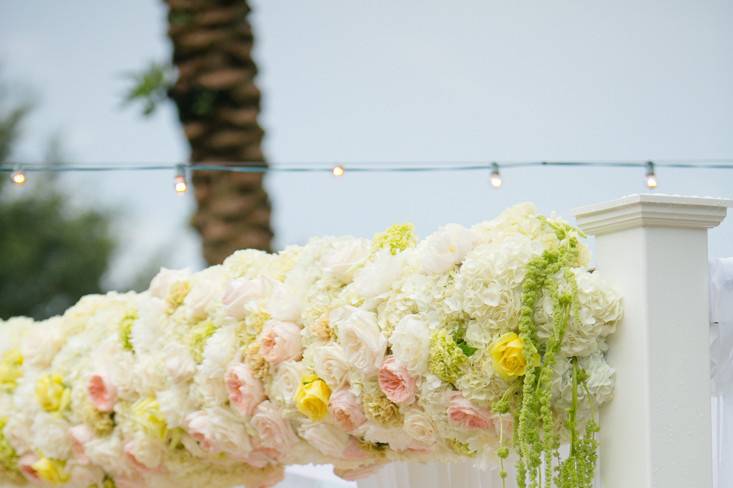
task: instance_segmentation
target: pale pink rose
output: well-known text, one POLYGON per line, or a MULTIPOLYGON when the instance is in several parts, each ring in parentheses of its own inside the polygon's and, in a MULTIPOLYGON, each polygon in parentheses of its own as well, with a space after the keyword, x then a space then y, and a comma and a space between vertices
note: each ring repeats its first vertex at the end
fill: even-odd
POLYGON ((163 471, 161 465, 151 467, 142 462, 135 454, 135 447, 134 442, 130 441, 125 444, 123 449, 125 457, 135 469, 141 472, 145 472, 154 473, 163 471))
POLYGON ((343 429, 348 432, 352 432, 366 421, 360 402, 354 393, 347 389, 343 389, 335 392, 331 395, 329 403, 329 411, 334 419, 339 425, 343 429))
POLYGON ((186 419, 187 429, 190 436, 199 443, 200 447, 206 451, 215 452, 219 449, 215 441, 212 436, 209 435, 212 429, 208 416, 204 412, 199 411, 189 414, 186 419))
POLYGON ((92 374, 89 379, 87 387, 89 397, 96 409, 102 412, 110 412, 112 411, 117 400, 117 393, 116 388, 108 379, 104 374, 92 374))
POLYGON ((282 457, 280 453, 273 449, 261 447, 257 447, 250 452, 243 460, 246 463, 257 468, 262 468, 268 465, 277 463, 282 457))
POLYGON ((399 362, 394 356, 389 356, 384 362, 380 368, 378 374, 378 381, 380 388, 389 400, 395 403, 412 403, 415 399, 417 387, 415 378, 409 372, 406 367, 399 362))
POLYGON ((28 453, 20 457, 18 464, 20 470, 26 478, 32 481, 34 480, 38 480, 39 476, 35 469, 31 466, 39 460, 39 458, 36 454, 32 453, 28 453))
POLYGON ((259 379, 255 377, 248 365, 242 363, 238 363, 230 367, 225 376, 225 380, 230 402, 240 413, 246 416, 250 416, 254 413, 256 406, 265 399, 265 395, 263 387, 259 379))
POLYGON ((72 450, 78 462, 84 465, 89 463, 88 457, 86 456, 85 449, 86 444, 95 437, 93 432, 86 424, 79 424, 69 429, 69 434, 72 440, 72 445, 71 443, 72 450))
POLYGON ((260 444, 264 447, 275 450, 278 454, 284 454, 297 442, 297 438, 289 422, 282 416, 282 412, 271 401, 263 401, 257 408, 254 415, 251 420, 252 425, 258 434, 260 444))
POLYGON ((134 473, 136 474, 120 476, 114 478, 115 488, 140 488, 146 486, 145 481, 138 473, 134 473))
POLYGON ((263 277, 251 280, 243 279, 233 280, 228 284, 222 300, 226 313, 228 316, 241 321, 246 316, 246 306, 251 302, 260 300, 269 295, 272 287, 270 283, 263 277))
POLYGON ((351 461, 355 461, 368 459, 370 457, 370 453, 364 449, 362 447, 358 440, 354 437, 350 437, 347 445, 343 453, 343 459, 351 461))
POLYGON ((470 429, 487 429, 493 427, 492 415, 487 409, 475 406, 468 400, 464 398, 460 392, 454 392, 451 396, 449 405, 447 410, 448 416, 451 422, 462 427, 470 429))
POLYGON ((356 481, 370 476, 376 473, 383 467, 383 463, 375 463, 356 467, 357 468, 334 468, 334 474, 339 477, 348 481, 356 481))
POLYGON ((265 360, 274 365, 276 365, 284 361, 300 358, 302 352, 300 328, 295 323, 271 320, 266 323, 260 337, 260 353, 265 360))

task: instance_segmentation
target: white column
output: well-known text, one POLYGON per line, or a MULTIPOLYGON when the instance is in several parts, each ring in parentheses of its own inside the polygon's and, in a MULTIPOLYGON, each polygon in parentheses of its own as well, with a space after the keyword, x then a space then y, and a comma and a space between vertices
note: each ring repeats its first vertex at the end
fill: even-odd
POLYGON ((609 362, 617 370, 615 399, 601 412, 600 473, 603 488, 707 488, 712 486, 708 304, 708 276, 707 229, 717 226, 724 219, 730 200, 662 195, 632 195, 615 201, 576 209, 575 214, 579 227, 594 238, 597 270, 624 296, 625 318, 610 341, 609 362))

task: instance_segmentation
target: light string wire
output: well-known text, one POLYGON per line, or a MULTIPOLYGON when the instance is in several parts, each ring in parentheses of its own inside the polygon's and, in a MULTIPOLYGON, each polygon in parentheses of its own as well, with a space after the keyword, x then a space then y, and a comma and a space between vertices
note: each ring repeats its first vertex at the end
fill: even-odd
POLYGON ((16 171, 61 173, 72 172, 114 172, 137 171, 176 171, 183 167, 187 171, 201 171, 243 173, 333 173, 334 168, 340 168, 351 173, 407 173, 485 171, 498 167, 503 169, 538 167, 592 167, 615 168, 647 168, 650 162, 657 168, 702 169, 713 169, 724 170, 733 169, 733 158, 727 159, 695 160, 665 160, 607 161, 491 161, 483 163, 455 163, 437 162, 419 163, 397 162, 311 163, 282 163, 266 165, 261 162, 240 161, 236 162, 166 163, 88 163, 28 163, 12 162, 0 164, 0 172, 11 173, 16 171))

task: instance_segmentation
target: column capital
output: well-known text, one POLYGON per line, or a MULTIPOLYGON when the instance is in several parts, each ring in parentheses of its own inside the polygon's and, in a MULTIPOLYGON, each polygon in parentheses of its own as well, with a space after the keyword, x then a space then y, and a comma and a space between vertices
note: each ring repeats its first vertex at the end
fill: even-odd
POLYGON ((638 227, 660 227, 706 229, 716 227, 726 216, 727 207, 733 207, 733 200, 709 197, 700 197, 658 194, 633 194, 615 200, 577 208, 573 210, 579 228, 590 235, 599 235, 638 227))

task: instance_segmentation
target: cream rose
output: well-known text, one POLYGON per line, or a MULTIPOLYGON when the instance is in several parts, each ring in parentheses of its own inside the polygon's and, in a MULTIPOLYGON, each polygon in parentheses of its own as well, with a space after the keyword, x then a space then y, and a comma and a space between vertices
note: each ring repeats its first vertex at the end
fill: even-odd
POLYGON ((473 231, 457 224, 448 224, 424 240, 417 249, 419 260, 423 270, 428 273, 444 273, 464 259, 477 242, 477 237, 473 231))
POLYGON ((344 382, 351 366, 340 345, 334 343, 330 343, 326 345, 313 348, 312 355, 313 367, 317 375, 321 378, 333 389, 339 388, 344 382))
POLYGON ((354 367, 362 372, 367 374, 376 371, 382 363, 385 354, 387 343, 379 328, 375 314, 353 307, 345 307, 334 311, 331 316, 331 322, 337 326, 339 343, 354 367))
POLYGON ((301 340, 301 330, 295 323, 270 320, 265 325, 259 339, 260 345, 260 353, 265 360, 274 365, 276 365, 284 361, 289 360, 298 359, 301 355, 302 351, 301 340))
POLYGON ((227 316, 240 320, 244 319, 247 307, 264 299, 270 294, 272 287, 271 281, 263 277, 259 277, 255 279, 240 279, 229 282, 225 291, 222 301, 227 316))

